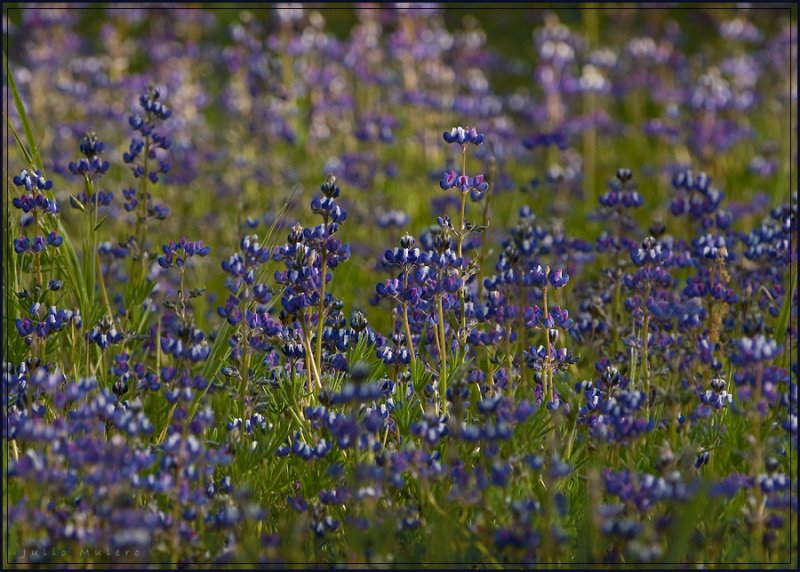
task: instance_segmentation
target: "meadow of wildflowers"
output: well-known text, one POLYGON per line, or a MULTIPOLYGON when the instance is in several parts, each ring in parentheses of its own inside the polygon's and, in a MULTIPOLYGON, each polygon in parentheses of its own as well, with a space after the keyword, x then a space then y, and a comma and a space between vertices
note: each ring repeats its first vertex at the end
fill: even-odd
POLYGON ((651 6, 558 10, 535 6, 498 10, 429 4, 314 6, 20 5, 4 5, 3 434, 4 566, 186 565, 539 566, 558 565, 797 566, 797 8, 651 6))

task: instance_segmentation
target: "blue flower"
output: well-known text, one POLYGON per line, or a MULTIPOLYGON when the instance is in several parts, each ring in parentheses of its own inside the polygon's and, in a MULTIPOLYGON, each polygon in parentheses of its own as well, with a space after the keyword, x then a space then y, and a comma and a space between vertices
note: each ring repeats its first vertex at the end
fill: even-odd
POLYGON ((463 146, 469 143, 479 146, 483 142, 485 138, 483 134, 479 134, 475 128, 466 128, 458 126, 460 127, 454 127, 448 132, 444 132, 443 135, 444 140, 448 143, 456 143, 463 146))
POLYGON ((558 269, 549 275, 549 279, 552 286, 556 288, 560 288, 567 284, 569 280, 569 275, 565 273, 560 269, 558 269))

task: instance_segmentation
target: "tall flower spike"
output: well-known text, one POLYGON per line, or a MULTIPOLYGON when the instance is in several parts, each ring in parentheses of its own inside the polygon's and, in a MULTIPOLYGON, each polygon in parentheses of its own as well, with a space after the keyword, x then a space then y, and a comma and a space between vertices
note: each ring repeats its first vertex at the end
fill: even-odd
POLYGON ((100 156, 104 148, 104 143, 98 139, 94 132, 89 132, 83 138, 80 143, 80 151, 86 157, 80 159, 76 162, 70 162, 68 166, 70 172, 75 175, 83 175, 91 178, 95 178, 105 173, 110 166, 108 160, 102 160, 100 156))

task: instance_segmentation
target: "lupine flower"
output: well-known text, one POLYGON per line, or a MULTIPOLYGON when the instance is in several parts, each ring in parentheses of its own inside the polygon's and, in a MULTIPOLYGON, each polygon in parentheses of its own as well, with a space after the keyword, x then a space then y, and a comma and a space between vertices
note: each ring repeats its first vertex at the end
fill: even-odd
POLYGON ((479 146, 483 142, 485 137, 483 134, 479 134, 475 128, 464 128, 459 126, 453 128, 448 132, 444 132, 443 135, 445 142, 450 143, 456 143, 463 146, 469 143, 479 146))
POLYGON ((69 162, 69 170, 72 174, 79 175, 83 175, 88 178, 94 179, 104 174, 110 166, 109 162, 101 159, 100 155, 102 154, 104 147, 104 143, 98 139, 95 133, 90 132, 80 141, 80 151, 86 157, 81 159, 77 163, 73 162, 69 162))
POLYGON ((174 265, 180 267, 184 266, 189 258, 195 256, 207 256, 210 251, 210 247, 204 245, 202 240, 194 242, 183 237, 178 243, 173 242, 163 245, 162 249, 164 254, 158 258, 159 265, 163 268, 169 268, 174 265))

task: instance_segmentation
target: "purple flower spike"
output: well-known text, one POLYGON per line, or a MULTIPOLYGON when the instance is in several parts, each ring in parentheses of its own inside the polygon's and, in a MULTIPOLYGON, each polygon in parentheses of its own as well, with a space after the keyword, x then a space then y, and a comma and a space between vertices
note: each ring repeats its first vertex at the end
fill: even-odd
POLYGON ((478 146, 484 141, 485 137, 483 134, 479 134, 475 128, 465 128, 460 126, 458 127, 454 127, 448 132, 444 132, 443 135, 444 140, 448 143, 456 143, 463 146, 468 143, 471 143, 478 146))
POLYGON ((470 177, 464 175, 460 175, 457 179, 456 185, 462 193, 468 193, 472 185, 472 181, 470 177))
POLYGON ((468 135, 470 142, 477 146, 479 146, 483 141, 485 137, 483 134, 479 134, 474 127, 469 130, 468 135))
POLYGON ((565 273, 560 269, 550 274, 550 281, 552 285, 556 288, 560 288, 567 284, 569 279, 569 275, 565 273))
POLYGON ((17 254, 21 254, 25 252, 30 249, 30 239, 25 236, 15 239, 14 240, 14 249, 17 254))
POLYGON ((463 145, 467 140, 467 134, 463 127, 453 127, 450 132, 444 132, 443 135, 444 140, 448 143, 457 143, 463 145))
POLYGON ((54 231, 53 231, 48 234, 47 239, 48 244, 55 247, 59 247, 63 242, 63 237, 59 235, 54 231))
POLYGON ((480 174, 472 178, 471 184, 472 188, 481 193, 485 192, 489 186, 487 181, 485 181, 484 175, 480 174))
POLYGON ((458 178, 458 174, 455 170, 450 170, 443 173, 442 178, 440 182, 440 187, 444 190, 448 190, 455 186, 456 182, 458 178))

